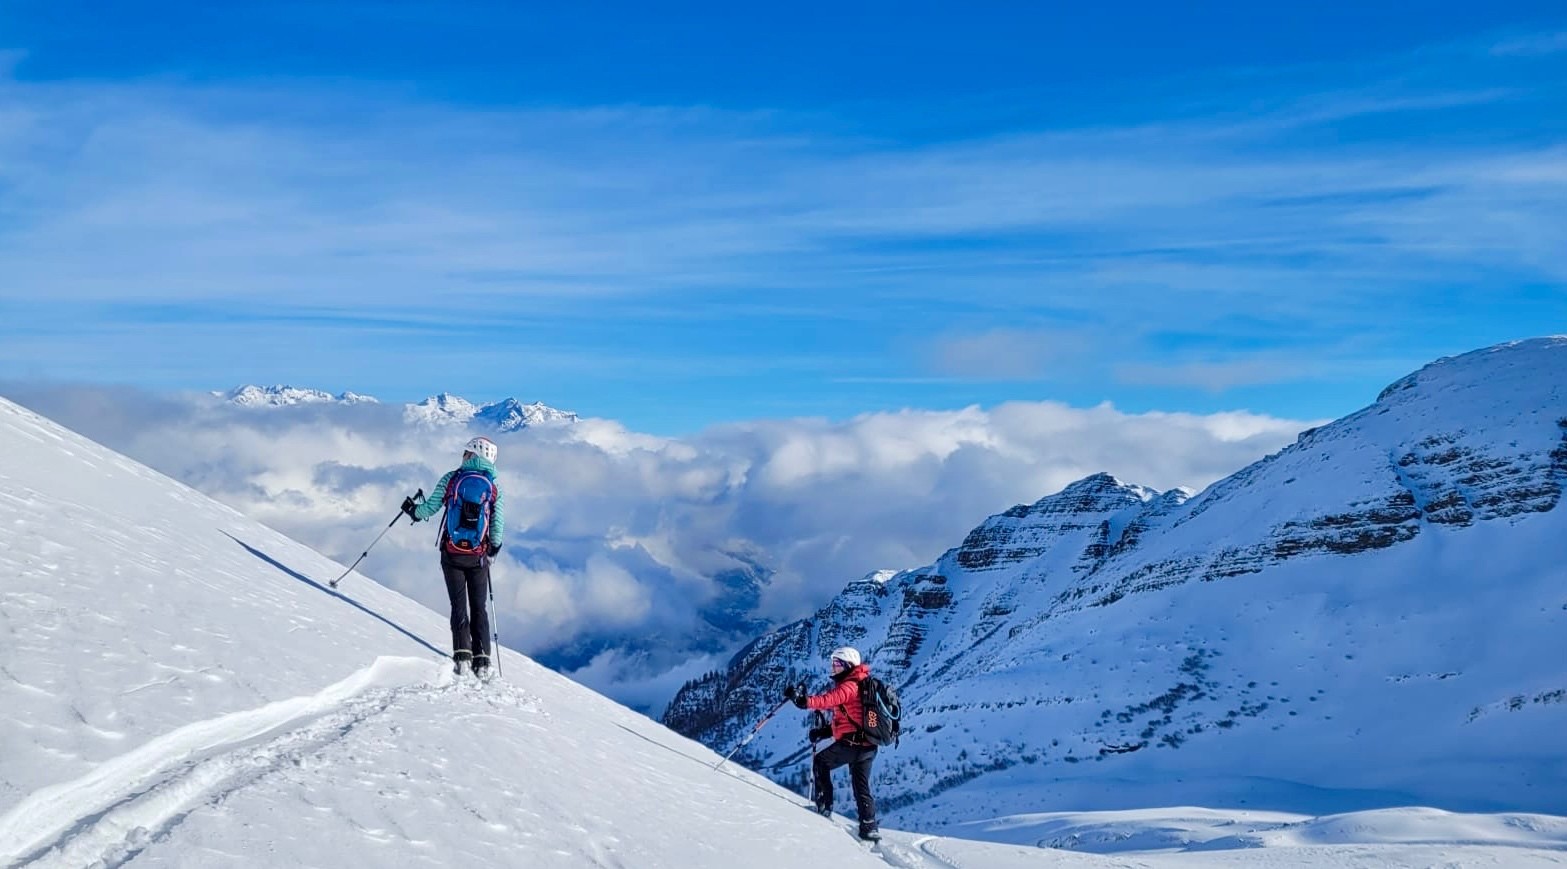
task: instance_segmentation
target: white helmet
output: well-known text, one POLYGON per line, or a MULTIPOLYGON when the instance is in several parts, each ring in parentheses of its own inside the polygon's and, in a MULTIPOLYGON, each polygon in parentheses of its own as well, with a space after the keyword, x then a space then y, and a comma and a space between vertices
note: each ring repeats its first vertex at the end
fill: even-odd
POLYGON ((473 438, 466 444, 465 451, 476 454, 492 464, 496 461, 498 454, 498 448, 496 444, 486 437, 478 436, 473 438))
POLYGON ((837 649, 832 652, 830 659, 844 662, 851 669, 861 664, 861 655, 855 648, 846 646, 837 649))

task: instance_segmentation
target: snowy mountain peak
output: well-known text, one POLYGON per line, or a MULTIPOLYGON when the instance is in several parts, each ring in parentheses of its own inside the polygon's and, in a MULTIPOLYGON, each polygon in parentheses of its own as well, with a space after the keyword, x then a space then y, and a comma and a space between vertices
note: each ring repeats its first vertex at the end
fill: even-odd
MULTIPOLYGON (((1141 512, 1147 503, 1158 497, 1157 491, 1142 486, 1123 483, 1108 473, 1097 473, 1069 485, 1059 492, 1044 497, 1030 505, 1019 505, 988 520, 969 534, 954 556, 958 565, 967 570, 985 570, 998 569, 1041 556, 1067 535, 1111 523, 1119 529, 1133 518, 1122 514, 1141 512)), ((1104 545, 1112 544, 1115 540, 1105 540, 1104 545)))
POLYGON ((276 407, 309 404, 338 403, 343 404, 379 403, 374 397, 346 391, 335 396, 320 390, 282 385, 267 386, 245 385, 226 392, 216 392, 212 394, 236 405, 246 407, 276 407))
POLYGON ((845 593, 856 589, 877 591, 901 571, 882 569, 870 572, 856 579, 850 581, 844 586, 845 593))
POLYGON ((513 398, 477 406, 462 397, 443 392, 416 404, 408 405, 405 411, 405 418, 412 422, 434 425, 464 425, 477 422, 497 431, 510 432, 536 425, 578 422, 579 418, 575 413, 556 409, 539 402, 525 404, 513 398))
POLYGON ((468 423, 477 413, 479 408, 467 400, 449 393, 444 392, 417 403, 407 405, 405 409, 405 418, 412 422, 440 425, 468 423))
POLYGON ((1417 394, 1481 387, 1498 398, 1506 398, 1508 387, 1524 386, 1518 378, 1534 378, 1551 373, 1561 374, 1567 362, 1567 334, 1509 342, 1436 360, 1391 384, 1380 393, 1377 399, 1378 404, 1409 398, 1411 391, 1417 394))
POLYGON ((556 409, 539 402, 524 404, 512 397, 505 400, 484 406, 476 411, 475 418, 483 421, 502 431, 513 431, 533 425, 577 422, 579 418, 575 413, 556 409))
POLYGON ((882 585, 897 575, 898 571, 882 569, 870 572, 856 582, 876 585, 882 585))
POLYGON ((1034 505, 1036 509, 1046 505, 1080 509, 1084 505, 1095 503, 1116 508, 1132 505, 1150 500, 1158 495, 1157 491, 1140 485, 1124 483, 1111 474, 1102 472, 1089 476, 1068 485, 1059 492, 1042 498, 1034 505))

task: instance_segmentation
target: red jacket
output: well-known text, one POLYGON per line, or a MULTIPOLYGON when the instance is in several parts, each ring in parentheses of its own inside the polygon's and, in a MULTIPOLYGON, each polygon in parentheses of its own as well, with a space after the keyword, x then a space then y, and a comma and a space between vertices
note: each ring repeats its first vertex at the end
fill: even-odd
MULTIPOLYGON (((806 698, 807 709, 833 709, 832 720, 833 739, 838 739, 857 734, 864 720, 864 712, 859 696, 859 682, 870 675, 868 666, 863 663, 842 674, 833 678, 839 683, 826 692, 806 698)), ((855 740, 862 741, 863 736, 855 740)))

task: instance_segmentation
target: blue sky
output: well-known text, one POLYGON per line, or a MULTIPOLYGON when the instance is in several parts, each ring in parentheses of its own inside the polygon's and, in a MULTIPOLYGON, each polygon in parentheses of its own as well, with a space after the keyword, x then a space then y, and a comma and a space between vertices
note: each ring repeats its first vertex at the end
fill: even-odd
POLYGON ((1369 402, 1381 386, 1434 357, 1567 328, 1567 17, 1560 4, 1254 4, 1034 4, 717 5, 321 3, 108 5, 16 1, 0 6, 0 377, 204 389, 276 381, 411 401, 444 389, 482 400, 516 395, 670 434, 726 421, 1037 400, 1200 412, 1239 408, 1299 419, 1337 416, 1369 402))

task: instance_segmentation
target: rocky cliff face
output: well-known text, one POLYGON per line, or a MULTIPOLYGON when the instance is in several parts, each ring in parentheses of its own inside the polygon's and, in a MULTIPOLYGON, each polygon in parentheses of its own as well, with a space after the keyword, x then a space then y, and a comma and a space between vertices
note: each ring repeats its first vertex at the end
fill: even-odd
MULTIPOLYGON (((1103 781, 1144 782, 1126 804, 1147 803, 1150 779, 1170 801, 1238 804, 1264 780, 1281 808, 1306 798, 1377 801, 1376 794, 1456 808, 1496 807, 1567 810, 1567 776, 1555 776, 1530 792, 1505 783, 1527 769, 1567 769, 1567 745, 1548 735, 1567 725, 1567 704, 1548 702, 1567 686, 1567 572, 1560 556, 1565 511, 1557 509, 1567 471, 1567 337, 1510 344, 1437 362, 1393 384, 1368 408, 1302 435, 1295 444, 1197 493, 1153 491, 1100 474, 988 519, 933 564, 881 580, 854 582, 816 614, 755 640, 723 670, 687 685, 670 705, 666 723, 726 752, 795 679, 822 681, 825 654, 838 644, 855 644, 905 696, 905 742, 879 760, 879 787, 888 810, 976 813, 1090 807, 1082 802, 1032 803, 1040 794, 1114 806, 1116 789, 1103 781), (1474 764, 1499 753, 1506 757, 1477 783, 1474 764), (1010 803, 986 796, 988 782, 1014 796, 1010 803), (1519 751, 1520 736, 1540 737, 1519 751)), ((803 783, 802 733, 795 722, 772 728, 747 746, 743 760, 787 782, 803 783)))

